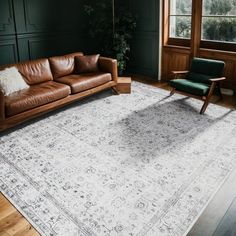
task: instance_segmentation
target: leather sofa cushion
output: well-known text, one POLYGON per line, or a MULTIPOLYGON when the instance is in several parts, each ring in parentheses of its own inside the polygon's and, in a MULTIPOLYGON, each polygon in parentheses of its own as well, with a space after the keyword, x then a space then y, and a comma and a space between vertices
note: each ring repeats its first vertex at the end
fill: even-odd
POLYGON ((183 79, 175 79, 170 81, 170 85, 178 90, 189 93, 196 95, 203 96, 207 94, 209 90, 209 85, 207 84, 201 83, 197 83, 189 80, 183 79))
POLYGON ((83 56, 83 54, 82 52, 78 52, 76 53, 69 54, 62 56, 57 56, 49 58, 49 60, 51 68, 53 75, 54 78, 57 78, 65 76, 73 73, 75 69, 75 56, 83 56))
POLYGON ((67 97, 70 93, 70 87, 66 85, 54 82, 55 81, 48 81, 50 82, 45 82, 40 84, 34 85, 27 89, 22 90, 11 94, 11 95, 5 97, 6 116, 12 116, 17 114, 34 108, 39 106, 44 105, 57 100, 67 97))
POLYGON ((97 55, 81 56, 77 56, 75 57, 76 71, 77 74, 88 73, 97 72, 99 71, 98 66, 98 60, 100 56, 98 53, 97 55))
POLYGON ((26 62, 19 63, 15 65, 19 71, 24 77, 25 81, 30 85, 38 84, 43 82, 52 81, 53 79, 48 59, 37 59, 39 60, 34 60, 26 62))
POLYGON ((56 81, 61 83, 69 85, 73 94, 87 90, 98 86, 106 83, 112 80, 111 74, 109 73, 102 73, 99 72, 95 73, 90 73, 78 75, 76 74, 70 75, 60 78, 56 79, 56 81))

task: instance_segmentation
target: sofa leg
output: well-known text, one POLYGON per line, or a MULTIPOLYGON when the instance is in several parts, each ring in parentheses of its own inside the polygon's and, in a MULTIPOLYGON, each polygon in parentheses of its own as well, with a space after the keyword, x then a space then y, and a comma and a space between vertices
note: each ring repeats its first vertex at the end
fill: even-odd
POLYGON ((119 92, 116 87, 112 87, 112 90, 115 95, 119 95, 119 92))

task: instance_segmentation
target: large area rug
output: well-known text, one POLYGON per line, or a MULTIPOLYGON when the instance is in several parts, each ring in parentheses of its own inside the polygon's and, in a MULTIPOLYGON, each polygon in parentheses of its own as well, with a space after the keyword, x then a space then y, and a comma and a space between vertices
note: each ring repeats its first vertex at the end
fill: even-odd
POLYGON ((43 235, 78 236, 91 236, 95 235, 108 236, 132 236, 136 235, 163 236, 181 236, 185 234, 214 194, 220 187, 236 164, 236 112, 214 105, 210 105, 205 115, 198 115, 202 102, 176 95, 168 98, 168 92, 149 86, 138 83, 133 83, 133 90, 131 95, 114 96, 109 90, 74 104, 61 111, 38 120, 0 137, 0 188, 3 193, 32 224, 43 235))

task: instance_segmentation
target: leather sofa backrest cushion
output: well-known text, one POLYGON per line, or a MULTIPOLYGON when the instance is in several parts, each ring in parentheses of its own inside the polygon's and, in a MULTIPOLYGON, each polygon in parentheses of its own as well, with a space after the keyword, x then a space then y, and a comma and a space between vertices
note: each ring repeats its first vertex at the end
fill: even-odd
POLYGON ((19 63, 15 65, 19 71, 24 77, 24 78, 27 83, 27 84, 32 85, 53 80, 53 78, 50 67, 48 59, 37 59, 39 60, 34 60, 26 62, 19 63))
POLYGON ((82 52, 78 52, 76 53, 69 54, 62 56, 57 56, 49 58, 49 60, 50 64, 54 79, 69 75, 73 73, 75 69, 75 56, 83 56, 83 54, 82 52))
POLYGON ((97 55, 81 56, 77 56, 75 57, 76 71, 77 74, 88 73, 98 72, 99 70, 98 65, 98 61, 100 56, 98 53, 97 55))

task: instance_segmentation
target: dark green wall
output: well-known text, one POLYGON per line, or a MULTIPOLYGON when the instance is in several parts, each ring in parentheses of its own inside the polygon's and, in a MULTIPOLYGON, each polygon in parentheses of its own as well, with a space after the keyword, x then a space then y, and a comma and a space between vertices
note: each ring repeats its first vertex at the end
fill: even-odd
MULTIPOLYGON (((131 44, 130 62, 129 60, 127 71, 133 73, 150 76, 155 79, 158 79, 159 73, 159 45, 160 31, 159 27, 160 23, 160 2, 162 1, 156 0, 115 0, 116 8, 123 7, 129 11, 131 11, 137 19, 137 28, 132 41, 131 44)), ((98 48, 93 48, 90 53, 99 53, 99 45, 98 48)), ((92 45, 92 43, 89 44, 92 45)))
MULTIPOLYGON (((62 55, 70 52, 79 51, 93 53, 95 42, 88 40, 86 29, 86 22, 84 19, 83 0, 0 0, 0 64, 6 64, 24 60, 33 59, 55 55, 62 55)), ((129 64, 128 71, 136 73, 151 76, 157 78, 158 73, 159 35, 159 0, 116 0, 116 4, 120 4, 125 6, 137 16, 137 29, 131 47, 131 58, 129 64)))
POLYGON ((83 7, 82 0, 4 0, 0 0, 0 64, 4 64, 13 63, 19 61, 33 59, 55 55, 60 55, 71 52, 78 51, 84 51, 86 47, 84 44, 85 41, 83 13, 83 7))
POLYGON ((131 47, 131 58, 129 66, 129 71, 136 73, 145 75, 150 76, 156 79, 158 78, 159 70, 158 72, 159 62, 159 39, 160 31, 159 27, 160 13, 159 7, 160 7, 160 0, 145 0, 147 1, 139 0, 129 0, 129 5, 130 9, 133 13, 133 14, 137 16, 137 27, 136 31, 131 47))

